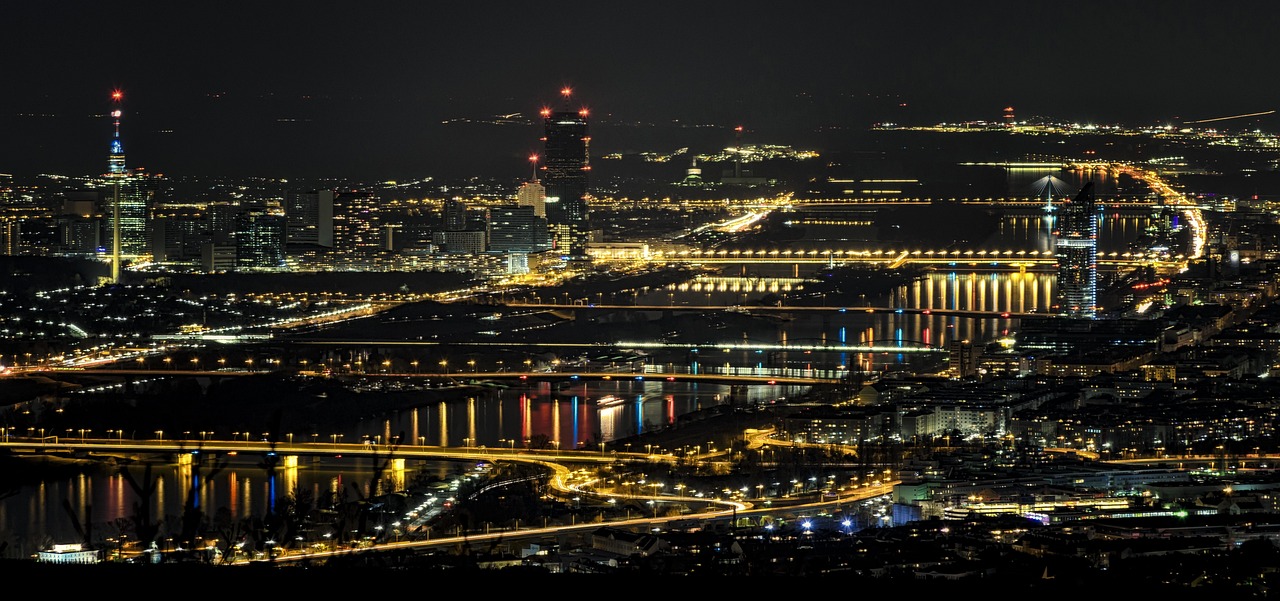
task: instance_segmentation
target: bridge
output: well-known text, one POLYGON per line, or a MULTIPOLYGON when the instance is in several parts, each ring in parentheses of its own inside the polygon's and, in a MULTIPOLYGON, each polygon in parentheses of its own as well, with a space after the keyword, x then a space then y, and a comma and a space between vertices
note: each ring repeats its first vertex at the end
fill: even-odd
MULTIPOLYGON (((957 204, 990 207, 1044 209, 1047 203, 1043 197, 977 197, 943 198, 887 196, 860 196, 862 197, 819 198, 811 199, 789 198, 786 204, 790 207, 853 206, 925 206, 939 204, 957 204)), ((1113 196, 1097 203, 1109 209, 1149 209, 1161 205, 1161 201, 1145 195, 1113 196)), ((1053 204, 1060 205, 1061 201, 1053 204)))
MULTIPOLYGON (((846 248, 800 249, 761 248, 757 249, 704 249, 694 248, 649 250, 638 257, 634 250, 619 250, 603 248, 590 250, 593 259, 602 262, 634 262, 639 259, 652 263, 687 264, 762 264, 863 265, 897 268, 909 265, 954 266, 997 266, 1022 269, 1055 267, 1058 259, 1052 251, 997 249, 963 250, 949 249, 850 249, 846 248)), ((1178 254, 1147 252, 1106 252, 1097 254, 1099 268, 1129 268, 1151 266, 1161 270, 1180 269, 1188 257, 1178 254)))
MULTIPOLYGON (((1057 264, 1053 253, 1026 250, 878 249, 823 248, 819 249, 649 249, 645 244, 643 250, 601 248, 588 250, 595 260, 605 262, 695 263, 700 264, 749 263, 826 264, 830 265, 865 264, 894 268, 909 264, 936 265, 984 264, 1013 266, 1021 269, 1057 264)), ((1066 162, 1059 164, 1037 164, 1033 166, 1124 174, 1147 184, 1152 192, 1140 195, 1099 200, 1097 204, 1104 209, 1149 209, 1163 205, 1183 211, 1193 233, 1192 247, 1186 255, 1150 252, 1100 253, 1098 259, 1099 268, 1125 268, 1151 266, 1163 271, 1176 271, 1185 267, 1186 261, 1202 256, 1207 229, 1200 212, 1203 208, 1162 180, 1155 171, 1129 164, 1106 162, 1066 162)), ((726 223, 725 230, 742 226, 739 222, 754 223, 771 211, 788 209, 798 206, 877 206, 955 204, 1045 210, 1047 200, 1039 196, 935 199, 912 197, 892 197, 880 195, 854 198, 812 199, 781 198, 744 218, 726 223)), ((1001 167, 1027 166, 1013 163, 989 163, 1001 167)), ((1056 208, 1050 199, 1048 208, 1056 208)))
MULTIPOLYGON (((294 434, 285 434, 286 441, 259 440, 165 439, 161 430, 153 439, 105 438, 54 436, 21 436, 14 436, 7 429, 0 441, 0 447, 19 453, 45 453, 81 455, 135 455, 139 454, 186 455, 198 454, 255 455, 273 455, 283 457, 314 456, 367 458, 472 461, 495 461, 500 460, 542 464, 553 462, 598 464, 629 460, 673 461, 675 456, 662 452, 646 453, 617 451, 603 447, 585 450, 430 446, 406 444, 350 443, 339 442, 336 434, 330 442, 293 442, 294 434)), ((310 434, 318 440, 320 435, 310 434)))
MULTIPOLYGON (((268 369, 180 370, 146 369, 118 367, 58 367, 15 371, 113 376, 159 377, 176 376, 219 378, 234 378, 289 371, 311 376, 350 375, 373 378, 442 380, 461 384, 484 381, 606 381, 622 379, 644 380, 648 379, 672 382, 698 382, 757 385, 799 385, 836 384, 842 382, 842 370, 761 368, 738 368, 725 371, 718 367, 710 367, 711 373, 690 373, 686 371, 664 371, 660 364, 649 364, 644 371, 506 371, 400 372, 356 371, 337 374, 320 370, 268 369)), ((305 345, 450 346, 464 346, 469 343, 407 341, 308 341, 296 343, 305 345)), ((929 352, 908 347, 883 346, 828 346, 826 352, 929 352)), ((739 342, 737 350, 757 350, 823 351, 818 345, 749 345, 739 342)), ((535 346, 566 346, 579 348, 593 345, 569 343, 560 344, 549 343, 535 346)), ((672 343, 669 348, 687 350, 698 345, 672 343)), ((701 348, 720 350, 731 347, 724 345, 710 345, 701 348)), ((639 342, 646 348, 658 348, 659 343, 639 342)))

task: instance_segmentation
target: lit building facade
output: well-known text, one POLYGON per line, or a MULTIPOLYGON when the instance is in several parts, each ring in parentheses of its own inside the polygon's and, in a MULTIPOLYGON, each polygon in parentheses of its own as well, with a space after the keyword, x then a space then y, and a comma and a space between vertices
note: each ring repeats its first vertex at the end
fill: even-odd
POLYGON ((1057 268, 1057 288, 1058 296, 1056 310, 1058 314, 1077 319, 1095 319, 1097 309, 1097 266, 1096 249, 1098 229, 1097 203, 1094 195, 1093 182, 1087 182, 1074 199, 1063 203, 1057 217, 1055 233, 1057 268))
POLYGON ((538 181, 523 183, 517 191, 516 203, 520 206, 528 206, 533 208, 535 216, 546 219, 546 188, 538 181))
POLYGON ((333 246, 336 251, 363 253, 377 252, 381 249, 380 240, 380 222, 378 213, 376 196, 372 193, 355 191, 338 193, 334 195, 333 236, 333 246))
MULTIPOLYGON (((584 256, 589 228, 588 223, 589 208, 588 203, 589 149, 588 112, 585 108, 576 111, 543 109, 544 127, 544 159, 542 184, 545 188, 545 208, 548 221, 553 224, 566 224, 570 232, 570 247, 566 249, 556 249, 571 255, 584 256)), ((570 92, 566 89, 561 92, 566 102, 570 92)))
POLYGON ((235 252, 237 269, 267 268, 271 269, 285 267, 286 220, 285 216, 254 212, 241 213, 237 219, 235 252))
POLYGON ((444 229, 447 231, 463 231, 468 229, 468 207, 461 199, 455 198, 450 198, 445 200, 443 208, 443 213, 444 229))
POLYGON ((491 208, 489 223, 489 250, 497 252, 536 252, 547 248, 547 232, 545 220, 537 216, 533 206, 506 205, 491 208))
POLYGON ((287 221, 287 243, 319 246, 329 248, 334 247, 334 192, 330 190, 312 190, 310 191, 291 191, 286 194, 284 210, 287 221))

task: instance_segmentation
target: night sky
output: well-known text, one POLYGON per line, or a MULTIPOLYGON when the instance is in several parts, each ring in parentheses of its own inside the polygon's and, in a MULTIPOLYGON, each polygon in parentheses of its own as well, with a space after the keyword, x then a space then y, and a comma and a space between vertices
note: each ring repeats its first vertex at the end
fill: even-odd
MULTIPOLYGON (((129 165, 171 174, 405 179, 434 175, 521 176, 526 155, 538 149, 537 110, 556 101, 561 86, 574 88, 574 103, 592 110, 593 154, 691 148, 696 152, 729 146, 734 125, 745 125, 753 142, 812 147, 836 143, 830 132, 859 132, 880 121, 923 125, 945 120, 999 119, 1002 107, 1013 106, 1018 117, 1042 116, 1083 122, 1143 124, 1181 121, 1280 109, 1280 46, 1275 37, 1280 4, 1254 1, 1040 2, 548 2, 8 2, 0 20, 0 58, 6 93, 0 96, 0 173, 98 174, 106 170, 111 89, 125 91, 124 143, 129 165)), ((1222 125, 1280 129, 1280 118, 1223 121, 1222 125)))

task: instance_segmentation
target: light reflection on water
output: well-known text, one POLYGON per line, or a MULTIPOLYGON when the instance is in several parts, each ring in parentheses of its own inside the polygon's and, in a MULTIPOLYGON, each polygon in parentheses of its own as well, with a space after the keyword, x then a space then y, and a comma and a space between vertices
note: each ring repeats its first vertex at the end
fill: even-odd
POLYGON ((359 424, 356 435, 359 439, 372 438, 376 441, 398 440, 415 444, 501 448, 523 447, 530 441, 543 441, 563 449, 590 448, 595 444, 650 432, 675 423, 676 417, 724 404, 759 404, 785 397, 802 395, 807 386, 757 385, 734 387, 724 384, 697 382, 668 382, 659 378, 621 372, 614 380, 569 383, 535 382, 503 389, 476 389, 474 394, 462 400, 439 401, 359 424), (607 395, 622 399, 623 403, 602 407, 596 402, 607 395))
POLYGON ((143 463, 130 464, 127 468, 138 485, 155 487, 150 495, 140 494, 114 466, 99 465, 84 473, 48 479, 43 482, 19 487, 14 496, 0 500, 0 542, 9 542, 5 558, 26 558, 49 543, 69 543, 83 541, 76 528, 89 522, 88 537, 95 542, 133 532, 131 526, 121 530, 120 521, 134 519, 138 507, 145 507, 151 522, 162 522, 161 533, 178 530, 188 500, 216 523, 265 516, 280 496, 300 492, 316 499, 334 496, 354 500, 388 492, 374 483, 378 480, 400 489, 420 473, 444 478, 457 471, 459 464, 444 462, 409 462, 402 470, 379 469, 372 459, 336 458, 300 458, 299 466, 273 469, 273 478, 256 458, 224 458, 225 464, 217 465, 210 459, 202 463, 181 465, 171 461, 153 462, 149 475, 143 463), (64 499, 69 505, 74 519, 64 506, 64 499))
MULTIPOLYGON (((783 396, 802 394, 808 387, 758 385, 734 388, 727 385, 636 380, 630 374, 624 379, 579 384, 563 389, 547 382, 506 389, 481 390, 471 399, 432 403, 357 424, 346 433, 293 433, 296 441, 353 443, 367 437, 385 444, 391 436, 412 437, 420 444, 504 448, 544 439, 551 446, 594 449, 596 444, 658 429, 675 421, 678 416, 725 403, 761 403, 783 396), (608 394, 624 399, 621 404, 598 408, 595 401, 608 394)), ((264 516, 281 495, 301 491, 319 499, 336 493, 352 500, 387 492, 374 486, 375 479, 389 482, 389 489, 402 489, 420 473, 444 478, 470 466, 468 462, 408 461, 402 470, 383 470, 371 459, 331 456, 314 459, 300 456, 298 467, 277 467, 272 478, 260 458, 238 456, 220 468, 212 458, 184 466, 171 461, 155 462, 149 479, 139 463, 129 467, 138 482, 156 486, 146 505, 153 521, 164 520, 174 530, 189 498, 211 518, 220 515, 227 520, 264 516)), ((0 500, 0 542, 9 542, 5 557, 28 557, 45 544, 79 542, 75 524, 89 519, 94 540, 120 535, 115 521, 133 517, 135 504, 144 498, 112 466, 100 466, 85 473, 47 478, 44 482, 19 487, 15 495, 0 500), (65 499, 79 518, 73 520, 62 505, 65 499)))

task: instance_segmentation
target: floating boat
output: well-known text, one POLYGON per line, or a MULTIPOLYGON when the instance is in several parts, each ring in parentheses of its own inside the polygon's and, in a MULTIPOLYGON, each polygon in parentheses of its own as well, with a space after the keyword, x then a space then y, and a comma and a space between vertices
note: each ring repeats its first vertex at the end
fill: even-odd
POLYGON ((613 395, 607 395, 597 399, 596 404, 601 407, 607 407, 620 405, 626 402, 624 398, 613 395))

